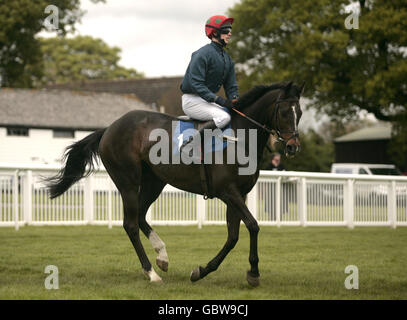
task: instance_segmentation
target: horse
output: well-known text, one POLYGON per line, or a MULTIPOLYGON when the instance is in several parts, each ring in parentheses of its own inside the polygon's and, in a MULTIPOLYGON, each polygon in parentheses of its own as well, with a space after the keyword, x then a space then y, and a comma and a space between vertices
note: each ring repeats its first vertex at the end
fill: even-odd
MULTIPOLYGON (((109 175, 119 191, 123 202, 124 215, 123 226, 139 258, 143 272, 151 282, 161 282, 161 278, 155 271, 146 254, 140 239, 140 230, 144 233, 157 253, 156 264, 165 273, 168 269, 169 261, 165 244, 158 235, 146 221, 146 214, 149 207, 158 197, 166 184, 196 194, 204 195, 205 191, 200 179, 201 164, 193 163, 152 163, 149 152, 157 142, 152 140, 150 136, 155 129, 163 129, 170 133, 173 121, 178 121, 176 117, 163 113, 135 110, 127 113, 107 127, 96 131, 66 148, 63 160, 64 164, 59 173, 48 180, 48 188, 51 200, 58 197, 75 183, 95 170, 95 162, 100 158, 109 175)), ((282 143, 287 156, 294 156, 300 149, 298 126, 302 113, 299 100, 304 88, 290 82, 282 82, 269 85, 258 85, 246 93, 235 103, 231 117, 231 126, 233 130, 244 130, 246 136, 255 131, 257 151, 254 158, 259 164, 271 133, 276 135, 282 143)), ((256 220, 245 205, 246 196, 254 186, 259 176, 259 167, 251 174, 239 174, 239 162, 226 163, 205 164, 212 178, 210 189, 212 197, 216 197, 227 205, 226 215, 228 236, 225 244, 215 257, 204 266, 198 266, 190 273, 190 280, 194 282, 201 279, 216 270, 238 241, 240 222, 244 223, 249 232, 250 238, 249 260, 250 268, 245 275, 250 286, 259 286, 260 280, 258 250, 258 234, 260 229, 256 220)), ((246 150, 250 147, 247 138, 244 143, 246 150)), ((171 151, 174 142, 169 141, 171 151)))

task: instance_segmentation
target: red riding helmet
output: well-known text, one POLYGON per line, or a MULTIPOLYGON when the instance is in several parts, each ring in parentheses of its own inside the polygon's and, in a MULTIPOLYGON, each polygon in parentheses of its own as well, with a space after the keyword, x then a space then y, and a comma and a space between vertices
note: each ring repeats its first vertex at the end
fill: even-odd
POLYGON ((205 30, 206 36, 211 40, 215 31, 219 31, 222 25, 229 22, 231 24, 233 23, 234 19, 235 18, 229 18, 225 16, 221 15, 216 15, 211 17, 206 21, 205 30))

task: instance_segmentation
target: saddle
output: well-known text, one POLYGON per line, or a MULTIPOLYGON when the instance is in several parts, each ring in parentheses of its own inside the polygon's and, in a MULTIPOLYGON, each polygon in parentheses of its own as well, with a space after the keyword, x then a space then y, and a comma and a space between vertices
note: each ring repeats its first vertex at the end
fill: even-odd
POLYGON ((198 130, 205 124, 210 121, 203 121, 195 119, 193 119, 186 115, 181 115, 183 116, 178 116, 177 119, 181 121, 193 122, 194 123, 194 127, 197 131, 198 130))
MULTIPOLYGON (((203 192, 203 197, 205 200, 214 198, 214 196, 211 192, 210 190, 213 190, 212 183, 212 175, 208 166, 205 165, 203 161, 201 161, 200 170, 200 179, 203 192)), ((191 118, 185 115, 181 115, 183 116, 178 116, 177 119, 181 121, 193 122, 194 126, 194 127, 197 131, 209 121, 202 121, 194 119, 191 118)), ((201 146, 202 148, 203 150, 203 146, 201 146)))

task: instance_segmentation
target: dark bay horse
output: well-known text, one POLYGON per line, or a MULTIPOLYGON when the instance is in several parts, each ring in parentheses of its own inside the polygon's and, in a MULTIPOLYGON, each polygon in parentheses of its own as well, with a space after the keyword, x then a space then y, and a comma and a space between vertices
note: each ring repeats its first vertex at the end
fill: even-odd
MULTIPOLYGON (((173 121, 177 118, 166 114, 144 111, 131 111, 117 120, 107 128, 96 131, 68 147, 64 157, 65 165, 56 177, 51 178, 48 185, 51 198, 58 197, 84 176, 91 173, 94 168, 94 162, 99 155, 105 168, 121 194, 124 210, 124 218, 123 225, 135 249, 144 272, 151 281, 162 281, 154 270, 147 256, 140 240, 140 230, 145 234, 158 254, 155 262, 161 270, 168 271, 168 257, 165 244, 146 221, 146 214, 149 207, 158 197, 166 184, 193 193, 200 194, 204 193, 200 178, 200 164, 168 163, 153 164, 150 158, 150 150, 157 142, 150 139, 151 132, 155 129, 164 129, 171 134, 173 121)), ((272 129, 284 144, 286 155, 292 156, 301 149, 298 134, 298 124, 302 114, 299 101, 304 85, 298 86, 290 82, 255 87, 239 99, 235 106, 238 112, 232 114, 231 125, 233 130, 243 129, 247 138, 250 132, 256 134, 256 149, 255 160, 259 163, 272 129)), ((241 175, 238 170, 240 165, 237 161, 228 163, 206 164, 212 177, 211 194, 224 202, 227 206, 226 214, 228 235, 227 240, 220 252, 204 267, 200 266, 193 270, 190 277, 191 281, 196 281, 215 271, 238 241, 240 223, 242 220, 250 233, 250 249, 249 260, 251 268, 247 273, 247 280, 251 286, 259 285, 259 277, 257 243, 259 228, 258 223, 245 205, 245 198, 258 179, 259 171, 257 167, 253 173, 241 175)), ((248 150, 249 139, 244 139, 244 147, 248 150)), ((169 150, 173 150, 173 141, 169 139, 169 150)))

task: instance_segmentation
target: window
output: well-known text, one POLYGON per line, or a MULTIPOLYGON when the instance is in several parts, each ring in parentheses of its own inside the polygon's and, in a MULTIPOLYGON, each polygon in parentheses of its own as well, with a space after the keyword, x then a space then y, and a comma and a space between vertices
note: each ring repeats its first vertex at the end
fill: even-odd
POLYGON ((28 136, 28 128, 18 127, 8 127, 7 130, 7 135, 10 136, 28 136))
POLYGON ((55 129, 57 130, 53 130, 53 137, 56 138, 73 138, 75 137, 74 130, 65 130, 55 129))
POLYGON ((359 174, 368 174, 368 173, 365 169, 361 168, 359 170, 359 174))
POLYGON ((401 175, 400 171, 396 168, 370 168, 370 169, 374 175, 401 175))
POLYGON ((335 171, 335 173, 342 174, 352 174, 352 169, 350 168, 336 168, 335 171))

